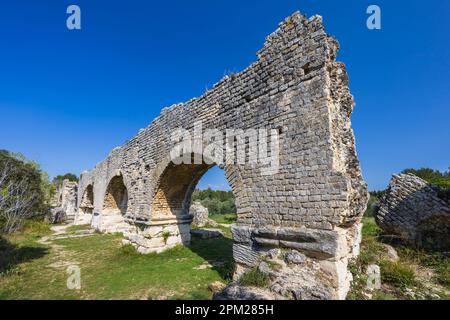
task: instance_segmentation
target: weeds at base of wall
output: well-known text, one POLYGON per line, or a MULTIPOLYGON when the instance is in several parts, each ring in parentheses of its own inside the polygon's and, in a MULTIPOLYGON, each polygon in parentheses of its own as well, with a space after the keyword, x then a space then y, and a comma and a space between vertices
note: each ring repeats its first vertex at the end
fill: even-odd
POLYGON ((167 231, 164 231, 162 234, 163 240, 164 238, 164 243, 167 244, 167 241, 168 239, 171 235, 171 233, 167 231))
POLYGON ((243 286, 244 286, 267 287, 270 283, 270 276, 260 271, 256 268, 254 268, 249 271, 245 272, 240 278, 239 280, 239 284, 243 286))

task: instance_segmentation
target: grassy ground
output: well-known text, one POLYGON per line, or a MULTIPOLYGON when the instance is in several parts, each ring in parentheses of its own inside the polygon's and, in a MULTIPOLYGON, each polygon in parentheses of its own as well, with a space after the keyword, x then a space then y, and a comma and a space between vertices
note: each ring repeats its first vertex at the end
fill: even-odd
POLYGON ((231 224, 236 222, 237 216, 237 215, 232 213, 230 214, 221 214, 209 215, 209 218, 213 220, 218 223, 223 224, 231 224))
MULTIPOLYGON (((24 230, 6 238, 0 238, 0 299, 210 299, 212 294, 207 285, 215 281, 228 282, 233 270, 230 228, 220 225, 224 237, 204 240, 193 238, 191 247, 177 247, 161 254, 139 255, 132 246, 121 246, 121 235, 85 234, 89 226, 56 227, 65 229, 59 236, 81 236, 56 240, 48 224, 33 222, 25 226, 24 230), (79 266, 81 271, 81 290, 69 290, 66 284, 68 276, 67 267, 72 265, 79 266)), ((360 257, 349 267, 355 277, 349 299, 448 299, 450 290, 450 259, 439 253, 429 253, 390 243, 398 252, 399 260, 394 262, 381 236, 380 230, 376 225, 373 218, 365 217, 360 257), (380 265, 382 287, 376 291, 367 289, 367 267, 372 264, 380 265)), ((263 281, 256 274, 246 280, 252 283, 263 281)), ((219 222, 227 221, 225 217, 220 217, 219 222)))
POLYGON ((450 259, 440 253, 432 253, 405 247, 400 244, 389 243, 396 251, 398 255, 398 260, 393 259, 386 245, 387 239, 383 239, 381 231, 375 223, 374 219, 370 217, 364 217, 363 237, 361 245, 361 253, 358 259, 349 267, 355 279, 347 299, 414 299, 448 299, 450 290, 450 259), (367 285, 367 267, 374 264, 380 266, 381 282, 381 288, 377 290, 368 290, 367 285))
MULTIPOLYGON (((210 299, 212 294, 207 285, 215 281, 228 282, 233 269, 232 258, 231 239, 226 237, 204 240, 194 238, 190 247, 177 247, 160 254, 139 255, 131 246, 121 247, 121 235, 111 235, 95 234, 84 237, 55 240, 47 240, 50 232, 47 227, 39 231, 35 228, 14 235, 2 241, 2 246, 9 250, 1 250, 4 261, 15 261, 0 268, 0 299, 210 299), (68 274, 66 273, 68 265, 78 265, 81 270, 81 290, 68 290, 66 284, 68 274)), ((88 227, 68 227, 66 233, 70 235, 88 227)))

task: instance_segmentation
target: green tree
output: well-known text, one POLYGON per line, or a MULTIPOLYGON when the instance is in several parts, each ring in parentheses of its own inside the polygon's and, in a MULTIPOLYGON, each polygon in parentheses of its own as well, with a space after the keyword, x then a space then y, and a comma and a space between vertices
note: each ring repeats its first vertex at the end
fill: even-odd
POLYGON ((15 153, 11 153, 5 150, 0 150, 0 221, 3 231, 10 232, 15 230, 21 223, 24 219, 38 216, 42 216, 48 211, 50 199, 52 195, 52 188, 46 173, 41 170, 39 164, 33 161, 29 161, 21 154, 15 153))
POLYGON ((59 175, 53 178, 53 181, 52 181, 54 185, 60 185, 63 181, 67 179, 68 180, 73 182, 77 182, 79 181, 78 176, 72 173, 67 173, 63 175, 59 175))
POLYGON ((236 213, 235 199, 232 191, 213 190, 209 188, 205 190, 196 189, 193 193, 192 197, 192 201, 199 201, 204 207, 208 208, 209 214, 225 214, 236 213))
POLYGON ((411 173, 419 177, 432 184, 445 188, 450 188, 450 170, 446 172, 441 172, 438 170, 434 170, 430 168, 425 168, 415 169, 410 168, 403 170, 402 173, 411 173))

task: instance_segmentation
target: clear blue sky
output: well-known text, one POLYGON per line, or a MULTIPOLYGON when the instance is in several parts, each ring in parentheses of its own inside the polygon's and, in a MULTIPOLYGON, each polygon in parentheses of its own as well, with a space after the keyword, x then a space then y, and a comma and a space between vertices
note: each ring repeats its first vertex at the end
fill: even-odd
MULTIPOLYGON (((280 21, 297 10, 308 15, 319 14, 323 16, 327 31, 337 37, 341 45, 338 59, 346 63, 350 77, 350 86, 357 102, 352 120, 364 176, 371 190, 385 188, 392 174, 408 167, 430 167, 444 171, 450 164, 450 0, 411 1, 373 0, 288 0, 256 1, 228 0, 127 1, 59 0, 15 0, 0 2, 0 148, 22 153, 29 158, 38 161, 51 176, 68 172, 80 173, 105 158, 111 149, 135 135, 139 129, 147 126, 159 113, 162 108, 200 95, 229 71, 240 71, 256 59, 255 52, 262 47, 265 36, 274 31, 280 21), (66 27, 66 7, 71 4, 80 5, 82 12, 82 31, 69 31, 66 27), (366 27, 366 9, 369 4, 378 4, 382 11, 382 31, 369 31, 366 27)), ((227 185, 223 178, 216 169, 203 178, 201 187, 227 185)))

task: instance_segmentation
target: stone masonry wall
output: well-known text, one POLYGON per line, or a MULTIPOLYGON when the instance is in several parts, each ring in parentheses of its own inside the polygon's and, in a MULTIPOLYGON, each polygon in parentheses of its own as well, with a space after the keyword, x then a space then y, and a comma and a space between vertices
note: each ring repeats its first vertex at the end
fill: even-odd
MULTIPOLYGON (((114 224, 120 224, 126 238, 142 252, 161 251, 179 243, 189 244, 190 239, 189 230, 190 218, 189 214, 190 196, 198 180, 211 166, 206 164, 182 167, 171 162, 170 151, 175 146, 170 136, 177 127, 192 131, 196 122, 201 121, 203 129, 275 129, 279 134, 279 170, 269 175, 261 174, 264 164, 226 164, 222 166, 236 199, 238 219, 233 229, 234 244, 233 254, 238 266, 237 274, 259 265, 263 255, 273 248, 292 249, 306 254, 312 263, 303 270, 318 269, 320 274, 314 271, 315 279, 328 279, 308 282, 308 286, 322 282, 326 292, 321 298, 343 298, 348 288, 352 276, 347 270, 348 259, 357 253, 361 217, 368 199, 366 186, 362 178, 354 144, 354 138, 349 119, 354 105, 353 98, 349 92, 347 73, 343 64, 335 61, 339 46, 336 40, 325 33, 320 15, 308 19, 297 12, 278 25, 278 29, 267 37, 263 47, 257 54, 257 61, 242 72, 225 77, 203 96, 162 110, 160 116, 127 143, 111 151, 107 158, 90 171, 81 175, 78 200, 82 198, 86 188, 91 185, 94 191, 93 226, 108 233, 113 225, 103 211, 106 192, 112 178, 121 176, 128 193, 126 212, 115 217, 114 224)), ((302 280, 285 294, 298 299, 302 280)), ((287 278, 293 269, 288 267, 287 278)))
POLYGON ((412 174, 401 174, 393 176, 385 195, 381 200, 380 205, 375 217, 377 223, 385 232, 399 236, 404 240, 414 245, 432 249, 450 250, 450 203, 439 196, 439 189, 431 185, 422 179, 412 174))
POLYGON ((54 222, 71 222, 75 219, 77 208, 77 202, 78 186, 77 182, 73 182, 66 179, 58 186, 54 196, 51 202, 52 211, 51 209, 52 216, 51 219, 54 222))

